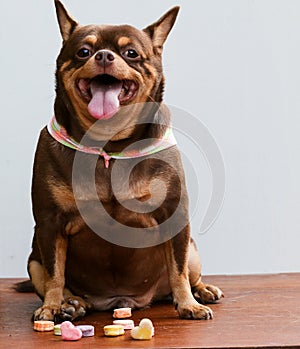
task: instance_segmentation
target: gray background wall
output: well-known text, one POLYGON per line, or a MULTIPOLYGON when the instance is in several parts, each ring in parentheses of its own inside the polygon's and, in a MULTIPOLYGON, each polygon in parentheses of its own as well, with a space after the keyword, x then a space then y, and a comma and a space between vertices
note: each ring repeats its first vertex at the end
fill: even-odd
MULTIPOLYGON (((300 270, 300 216, 299 212, 300 196, 300 64, 300 2, 296 0, 209 0, 203 1, 171 0, 144 2, 140 1, 64 0, 70 12, 83 23, 129 23, 141 28, 155 20, 170 7, 177 4, 182 6, 177 23, 166 45, 164 59, 167 84, 165 99, 168 104, 177 106, 194 115, 206 125, 218 143, 226 166, 226 196, 222 211, 213 227, 204 235, 197 234, 197 227, 193 226, 194 236, 198 243, 206 274, 266 273, 300 270)), ((52 115, 54 95, 54 80, 55 58, 61 42, 51 0, 11 0, 0 3, 1 148, 0 155, 1 216, 0 277, 26 276, 26 257, 29 253, 33 229, 30 199, 31 171, 34 151, 39 131, 52 115)), ((202 167, 199 174, 201 198, 199 215, 203 214, 211 191, 210 175, 203 156, 191 152, 190 157, 202 167)), ((194 185, 188 182, 191 192, 194 185)))

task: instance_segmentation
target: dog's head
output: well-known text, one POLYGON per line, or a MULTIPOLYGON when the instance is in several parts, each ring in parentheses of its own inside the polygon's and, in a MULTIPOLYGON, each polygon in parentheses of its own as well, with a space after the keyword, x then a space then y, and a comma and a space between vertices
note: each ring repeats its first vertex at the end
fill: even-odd
POLYGON ((65 8, 59 0, 55 0, 57 16, 63 41, 63 45, 57 60, 55 113, 57 118, 70 132, 72 128, 79 126, 84 132, 92 126, 97 120, 101 120, 102 127, 98 139, 109 139, 114 136, 118 139, 128 137, 131 131, 129 126, 140 114, 143 103, 151 101, 161 103, 164 85, 161 56, 164 43, 176 19, 180 7, 175 7, 169 11, 156 22, 141 31, 129 25, 114 26, 110 25, 91 25, 83 26, 70 16, 65 8), (127 107, 126 118, 122 112, 122 106, 132 106, 129 117, 127 107), (121 131, 115 136, 116 128, 121 131), (122 133, 126 129, 130 131, 122 133))

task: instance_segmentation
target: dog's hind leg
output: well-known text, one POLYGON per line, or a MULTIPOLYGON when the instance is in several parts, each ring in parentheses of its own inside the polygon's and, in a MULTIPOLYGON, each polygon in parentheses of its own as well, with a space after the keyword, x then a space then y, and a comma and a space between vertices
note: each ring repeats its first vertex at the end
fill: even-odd
POLYGON ((189 280, 188 262, 189 236, 189 224, 184 229, 171 240, 170 240, 165 243, 165 253, 169 276, 169 280, 172 292, 173 301, 178 312, 181 318, 198 319, 211 319, 213 316, 211 309, 198 303, 193 296, 191 290, 191 286, 189 280))
POLYGON ((44 299, 44 293, 45 277, 44 279, 45 272, 43 267, 41 263, 36 260, 30 260, 28 264, 28 271, 33 285, 36 292, 41 299, 44 299))
POLYGON ((201 280, 201 263, 200 258, 195 242, 191 238, 189 249, 189 259, 188 263, 189 271, 189 278, 192 289, 193 294, 196 300, 200 303, 204 303, 204 304, 217 302, 223 296, 223 292, 217 287, 212 285, 204 284, 201 280))

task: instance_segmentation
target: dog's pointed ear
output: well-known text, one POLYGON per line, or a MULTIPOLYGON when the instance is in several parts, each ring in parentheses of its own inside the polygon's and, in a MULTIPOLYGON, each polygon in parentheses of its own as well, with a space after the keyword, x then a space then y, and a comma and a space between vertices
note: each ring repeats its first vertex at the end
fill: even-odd
POLYGON ((70 15, 64 6, 60 1, 61 0, 54 0, 55 4, 56 12, 59 25, 61 34, 64 42, 68 40, 70 36, 78 25, 79 25, 77 21, 70 15))
POLYGON ((157 21, 151 25, 145 28, 144 31, 145 32, 149 35, 153 43, 153 47, 158 50, 161 51, 164 43, 166 40, 174 24, 180 8, 179 6, 176 6, 171 9, 165 14, 157 21))

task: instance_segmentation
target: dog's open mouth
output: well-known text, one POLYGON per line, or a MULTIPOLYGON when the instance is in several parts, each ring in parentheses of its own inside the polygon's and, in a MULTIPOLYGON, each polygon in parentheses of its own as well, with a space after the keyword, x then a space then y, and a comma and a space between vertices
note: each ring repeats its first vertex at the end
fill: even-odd
POLYGON ((134 98, 138 89, 138 85, 134 81, 126 80, 121 81, 110 75, 104 74, 91 79, 79 79, 77 84, 80 95, 88 104, 88 111, 94 118, 103 120, 111 118, 118 110, 120 106, 134 98))

